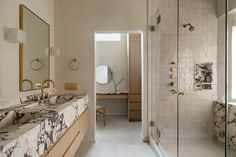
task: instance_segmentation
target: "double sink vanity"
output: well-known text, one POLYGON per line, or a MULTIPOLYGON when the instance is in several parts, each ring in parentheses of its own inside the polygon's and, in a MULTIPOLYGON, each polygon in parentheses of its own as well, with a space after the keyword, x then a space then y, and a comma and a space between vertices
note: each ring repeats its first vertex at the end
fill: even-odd
POLYGON ((46 156, 50 157, 54 156, 57 157, 66 156, 70 157, 74 155, 85 135, 87 131, 88 127, 89 120, 88 109, 88 95, 65 94, 58 96, 53 96, 42 101, 30 102, 23 103, 14 107, 0 110, 0 157, 20 157, 33 156, 31 157, 46 156))
POLYGON ((81 142, 85 136, 88 129, 89 121, 88 96, 85 94, 64 94, 60 95, 50 94, 45 94, 44 88, 49 88, 45 91, 53 93, 52 88, 50 88, 50 83, 51 81, 54 88, 54 82, 50 78, 50 57, 55 56, 52 50, 55 49, 51 44, 50 34, 52 33, 50 30, 50 25, 24 5, 19 5, 19 27, 26 35, 26 42, 22 43, 19 43, 19 89, 20 93, 39 90, 36 92, 28 93, 26 98, 17 98, 19 104, 5 107, 0 106, 0 157, 37 157, 41 156, 52 157, 73 157, 78 149, 81 142), (32 95, 32 93, 37 93, 39 94, 32 95))

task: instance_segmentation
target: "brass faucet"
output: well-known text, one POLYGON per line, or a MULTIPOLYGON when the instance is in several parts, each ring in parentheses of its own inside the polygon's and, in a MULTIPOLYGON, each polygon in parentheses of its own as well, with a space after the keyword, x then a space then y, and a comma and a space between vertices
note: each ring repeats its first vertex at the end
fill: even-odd
POLYGON ((51 82, 53 84, 53 88, 55 88, 55 84, 52 80, 48 79, 44 81, 41 86, 41 99, 44 100, 44 84, 48 82, 51 82))

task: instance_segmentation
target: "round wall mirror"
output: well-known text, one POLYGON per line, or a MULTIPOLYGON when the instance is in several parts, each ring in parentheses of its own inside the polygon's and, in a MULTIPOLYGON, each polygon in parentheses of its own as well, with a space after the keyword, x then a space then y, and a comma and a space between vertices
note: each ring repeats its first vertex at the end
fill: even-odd
POLYGON ((96 71, 96 82, 100 84, 108 84, 112 79, 112 72, 110 68, 106 65, 99 65, 101 66, 97 66, 96 71))

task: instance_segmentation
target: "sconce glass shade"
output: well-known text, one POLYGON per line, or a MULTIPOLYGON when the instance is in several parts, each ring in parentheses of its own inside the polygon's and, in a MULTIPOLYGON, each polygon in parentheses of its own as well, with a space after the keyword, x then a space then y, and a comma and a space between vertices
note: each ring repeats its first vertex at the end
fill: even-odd
POLYGON ((26 32, 23 31, 17 28, 5 28, 4 31, 4 39, 9 42, 18 44, 19 43, 21 44, 26 43, 26 32))

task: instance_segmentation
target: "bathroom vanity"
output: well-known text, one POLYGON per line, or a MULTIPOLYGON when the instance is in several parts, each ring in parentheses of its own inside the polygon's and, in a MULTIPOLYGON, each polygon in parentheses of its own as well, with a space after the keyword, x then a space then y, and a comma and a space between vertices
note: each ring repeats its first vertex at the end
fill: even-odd
POLYGON ((23 43, 19 43, 19 91, 23 92, 27 91, 38 90, 38 94, 30 95, 26 93, 23 95, 29 95, 25 98, 21 98, 16 100, 11 100, 13 103, 1 106, 0 111, 0 157, 40 157, 44 156, 49 157, 73 157, 75 154, 88 129, 89 119, 88 96, 85 94, 71 94, 55 95, 54 87, 54 83, 50 78, 50 57, 52 54, 50 43, 50 25, 40 17, 24 5, 19 5, 19 28, 26 33, 27 41, 23 43), (50 81, 53 85, 53 88, 49 89, 44 89, 50 87, 50 81))
POLYGON ((1 109, 0 112, 0 157, 21 157, 30 156, 37 157, 41 156, 52 157, 72 157, 74 156, 88 129, 89 120, 88 95, 63 95, 61 96, 56 96, 49 98, 44 101, 32 102, 25 103, 17 106, 13 108, 1 109))

